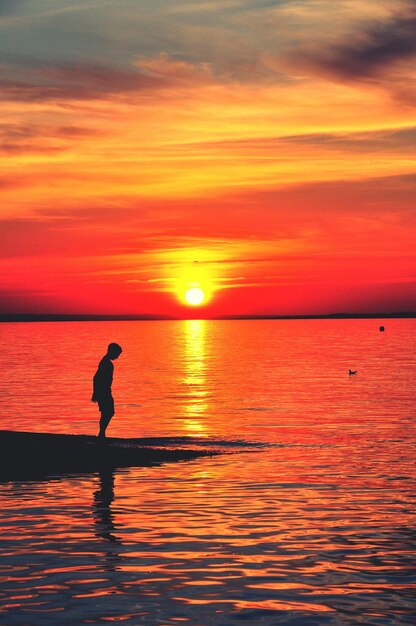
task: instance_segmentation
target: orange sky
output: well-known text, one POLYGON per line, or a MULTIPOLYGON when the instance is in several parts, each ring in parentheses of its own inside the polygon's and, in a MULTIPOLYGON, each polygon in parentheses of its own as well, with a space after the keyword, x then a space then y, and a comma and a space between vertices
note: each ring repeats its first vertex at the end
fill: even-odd
POLYGON ((111 313, 196 315, 183 301, 187 287, 200 286, 207 298, 198 311, 199 316, 230 314, 303 314, 415 310, 416 138, 416 9, 408 0, 304 0, 142 1, 126 0, 3 0, 0 4, 0 189, 1 263, 0 312, 111 313))

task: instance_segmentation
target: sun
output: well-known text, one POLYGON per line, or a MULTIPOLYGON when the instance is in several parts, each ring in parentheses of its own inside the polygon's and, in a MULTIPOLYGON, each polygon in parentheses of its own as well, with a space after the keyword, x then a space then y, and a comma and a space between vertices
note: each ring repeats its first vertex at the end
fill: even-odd
POLYGON ((195 306, 199 305, 204 301, 205 297, 204 291, 199 288, 195 287, 187 290, 185 294, 185 298, 188 304, 195 306))

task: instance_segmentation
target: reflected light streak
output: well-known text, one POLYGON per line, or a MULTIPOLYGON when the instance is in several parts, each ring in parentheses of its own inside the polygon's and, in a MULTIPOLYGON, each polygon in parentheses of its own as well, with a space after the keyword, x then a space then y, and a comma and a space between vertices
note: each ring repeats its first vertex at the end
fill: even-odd
POLYGON ((187 401, 184 408, 186 414, 186 418, 184 424, 187 431, 192 435, 205 435, 206 428, 201 421, 207 409, 206 394, 206 340, 205 336, 206 326, 206 320, 185 320, 185 334, 184 353, 185 375, 182 382, 186 385, 187 393, 187 401))

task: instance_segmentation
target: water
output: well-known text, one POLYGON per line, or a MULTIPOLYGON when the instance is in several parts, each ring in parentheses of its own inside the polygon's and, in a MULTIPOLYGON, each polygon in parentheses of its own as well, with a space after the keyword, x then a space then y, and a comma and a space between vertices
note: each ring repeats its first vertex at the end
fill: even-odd
POLYGON ((89 403, 92 375, 108 341, 120 342, 125 351, 115 365, 114 392, 117 412, 107 431, 112 436, 195 436, 199 438, 263 442, 266 446, 236 449, 221 456, 153 467, 124 469, 111 473, 59 476, 42 481, 0 483, 0 623, 12 626, 121 623, 126 624, 205 626, 211 624, 296 625, 413 624, 415 620, 414 447, 415 422, 414 399, 416 324, 414 320, 194 321, 180 322, 127 322, 4 324, 0 325, 2 370, 0 385, 1 429, 59 432, 96 433, 98 418, 96 405, 89 403), (348 377, 348 368, 359 370, 356 376, 348 377))

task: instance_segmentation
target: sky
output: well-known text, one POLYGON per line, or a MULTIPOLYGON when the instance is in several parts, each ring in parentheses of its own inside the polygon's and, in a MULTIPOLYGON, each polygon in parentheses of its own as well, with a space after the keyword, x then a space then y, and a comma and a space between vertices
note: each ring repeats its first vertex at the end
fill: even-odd
POLYGON ((0 0, 0 313, 153 314, 170 316, 267 315, 388 312, 416 310, 416 6, 411 0, 0 0), (199 288, 205 297, 198 307, 187 302, 186 291, 199 288))

